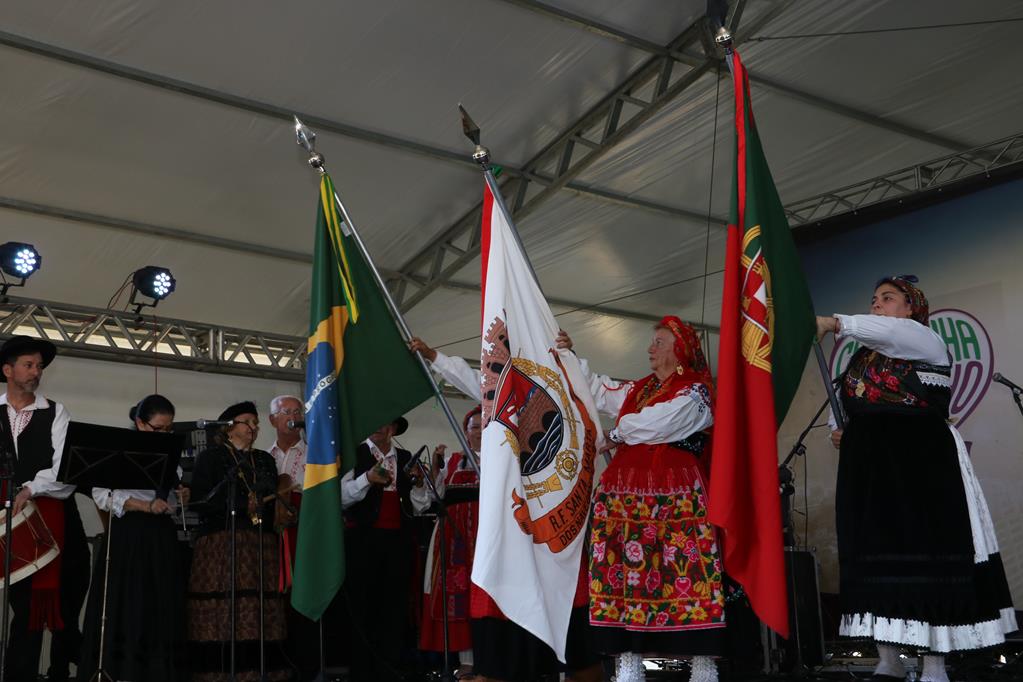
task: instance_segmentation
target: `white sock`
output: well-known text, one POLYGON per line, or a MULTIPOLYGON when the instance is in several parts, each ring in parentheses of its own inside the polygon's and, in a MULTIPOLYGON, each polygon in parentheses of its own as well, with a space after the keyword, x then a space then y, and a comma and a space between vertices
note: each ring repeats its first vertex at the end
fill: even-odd
POLYGON ((715 662, 710 656, 697 656, 692 658, 691 667, 691 673, 690 682, 718 682, 718 674, 715 662))
POLYGON ((616 656, 615 666, 616 670, 615 679, 616 682, 646 682, 645 669, 641 654, 629 652, 624 652, 616 656))
POLYGON ((923 656, 923 669, 920 678, 920 682, 949 682, 949 678, 945 666, 945 659, 944 655, 927 654, 923 656))
POLYGON ((874 671, 874 674, 881 675, 887 675, 903 679, 906 675, 905 667, 900 657, 899 649, 891 645, 878 643, 877 647, 880 661, 874 671))

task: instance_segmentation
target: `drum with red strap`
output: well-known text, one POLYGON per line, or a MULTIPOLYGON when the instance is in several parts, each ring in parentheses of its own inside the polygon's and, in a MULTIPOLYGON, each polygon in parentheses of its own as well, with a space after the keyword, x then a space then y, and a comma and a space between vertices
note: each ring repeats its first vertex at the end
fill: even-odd
MULTIPOLYGON (((11 538, 0 537, 0 567, 5 560, 7 552, 11 552, 11 584, 15 583, 34 574, 56 558, 60 551, 54 538, 44 521, 36 505, 32 500, 28 500, 23 510, 13 517, 12 522, 11 538)), ((5 532, 7 510, 0 510, 0 533, 5 532)), ((0 589, 2 589, 2 578, 0 578, 0 589)))

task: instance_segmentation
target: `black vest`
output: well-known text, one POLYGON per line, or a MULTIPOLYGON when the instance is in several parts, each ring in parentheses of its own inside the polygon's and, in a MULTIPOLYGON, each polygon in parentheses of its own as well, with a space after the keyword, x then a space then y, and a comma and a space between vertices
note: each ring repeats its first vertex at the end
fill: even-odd
POLYGON ((47 409, 35 409, 29 423, 17 439, 17 448, 14 447, 6 405, 0 417, 4 420, 1 429, 3 436, 4 446, 13 452, 17 452, 15 468, 15 484, 20 486, 33 479, 38 472, 52 467, 54 450, 51 435, 51 431, 56 411, 54 402, 47 399, 47 409))
MULTIPOLYGON (((371 485, 364 499, 348 508, 345 513, 347 519, 359 528, 370 528, 377 521, 382 503, 383 491, 379 486, 371 485)), ((412 508, 409 496, 412 486, 411 478, 406 474, 405 469, 411 458, 411 452, 396 447, 397 473, 396 489, 399 496, 402 512, 401 526, 403 531, 411 529, 412 508)), ((367 443, 361 443, 357 449, 355 466, 353 475, 356 479, 378 463, 367 443)))

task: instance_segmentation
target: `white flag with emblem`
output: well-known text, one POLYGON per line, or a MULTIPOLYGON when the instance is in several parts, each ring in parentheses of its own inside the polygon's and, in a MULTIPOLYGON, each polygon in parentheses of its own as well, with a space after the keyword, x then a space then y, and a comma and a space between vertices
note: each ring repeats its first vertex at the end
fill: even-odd
POLYGON ((481 375, 483 406, 479 527, 472 578, 511 620, 551 646, 560 661, 564 662, 569 619, 580 576, 594 473, 594 457, 602 435, 593 399, 575 354, 554 348, 559 328, 516 239, 508 218, 487 184, 485 188, 482 227, 482 269, 483 297, 481 375))

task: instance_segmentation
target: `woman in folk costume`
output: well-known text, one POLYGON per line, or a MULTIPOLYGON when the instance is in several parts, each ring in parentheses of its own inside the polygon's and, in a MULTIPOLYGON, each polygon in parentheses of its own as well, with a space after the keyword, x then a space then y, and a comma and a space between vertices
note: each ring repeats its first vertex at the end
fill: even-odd
MULTIPOLYGON (((565 664, 560 664, 551 648, 538 638, 507 618, 486 592, 470 583, 470 610, 475 679, 485 681, 534 681, 562 671, 567 673, 567 679, 576 682, 595 682, 604 678, 599 658, 593 647, 586 618, 587 602, 585 566, 581 566, 579 582, 573 600, 573 609, 568 632, 565 664)), ((482 393, 479 371, 473 369, 461 358, 447 356, 428 346, 418 338, 412 338, 409 348, 419 351, 437 373, 449 383, 474 400, 481 401, 482 393)), ((571 340, 562 331, 555 343, 558 348, 571 348, 571 340)))
MULTIPOLYGON (((449 650, 458 652, 460 666, 455 675, 456 679, 471 679, 473 659, 469 616, 470 594, 470 579, 475 548, 479 514, 479 476, 463 453, 456 452, 444 459, 444 446, 440 445, 435 452, 433 475, 436 487, 446 506, 446 517, 439 518, 431 536, 424 588, 424 604, 421 627, 420 648, 429 651, 444 651, 443 608, 447 609, 449 637, 449 650), (446 523, 443 548, 439 546, 438 527, 440 523, 446 523), (441 578, 441 561, 446 563, 446 600, 441 578)), ((479 451, 482 437, 481 406, 476 406, 463 419, 463 430, 469 444, 475 452, 479 451)))
MULTIPOLYGON (((172 516, 179 502, 187 503, 189 488, 180 487, 168 491, 92 488, 92 497, 101 511, 111 514, 109 530, 96 553, 95 568, 85 616, 82 662, 78 669, 78 679, 91 680, 99 665, 100 646, 104 646, 103 665, 105 673, 115 680, 138 682, 169 682, 187 679, 185 648, 185 577, 180 558, 176 527, 172 516), (106 544, 110 542, 109 576, 106 580, 106 544)), ((129 415, 135 429, 141 432, 169 433, 173 431, 175 406, 161 394, 151 394, 131 408, 129 415)))
POLYGON ((194 682, 227 680, 229 670, 229 648, 232 637, 229 593, 233 577, 236 593, 235 654, 236 680, 258 680, 260 668, 259 615, 259 551, 262 544, 262 572, 265 662, 268 680, 291 679, 281 647, 286 637, 284 597, 277 591, 279 565, 274 520, 277 479, 276 464, 271 454, 253 447, 259 432, 257 409, 252 402, 246 401, 228 407, 217 419, 231 423, 217 435, 216 443, 197 457, 191 482, 191 503, 200 503, 200 525, 192 559, 187 610, 187 638, 191 644, 191 659, 194 682), (236 576, 231 575, 231 543, 228 509, 234 514, 236 527, 235 556, 236 576), (236 495, 230 501, 228 481, 233 475, 236 495))
POLYGON ((929 303, 911 275, 883 278, 876 284, 869 315, 818 317, 818 334, 854 339, 863 345, 852 358, 839 390, 849 422, 843 430, 834 430, 833 441, 840 450, 836 507, 842 613, 840 635, 873 638, 878 644, 880 659, 873 680, 902 680, 906 675, 899 656, 899 647, 925 652, 922 682, 948 682, 943 655, 950 651, 977 649, 1000 644, 1017 625, 991 519, 962 437, 948 421, 952 382, 949 353, 941 337, 928 327, 929 303))
POLYGON ((644 680, 643 653, 693 657, 691 679, 695 682, 718 680, 713 656, 722 653, 725 623, 722 570, 714 528, 707 519, 705 463, 709 448, 713 395, 712 379, 694 329, 675 316, 664 317, 655 327, 648 353, 652 374, 633 382, 621 382, 589 373, 588 363, 583 362, 598 409, 618 418, 605 437, 615 452, 594 493, 590 573, 590 621, 597 650, 616 655, 617 682, 644 680))

